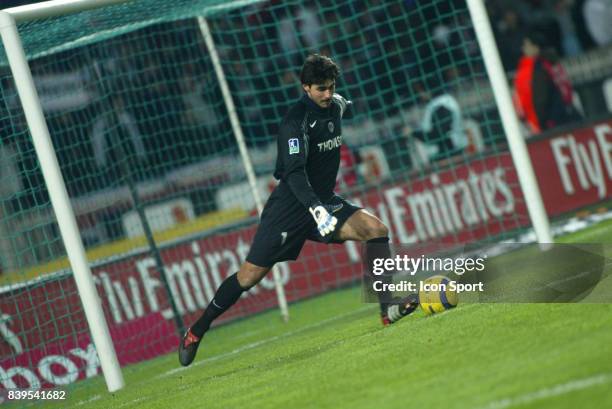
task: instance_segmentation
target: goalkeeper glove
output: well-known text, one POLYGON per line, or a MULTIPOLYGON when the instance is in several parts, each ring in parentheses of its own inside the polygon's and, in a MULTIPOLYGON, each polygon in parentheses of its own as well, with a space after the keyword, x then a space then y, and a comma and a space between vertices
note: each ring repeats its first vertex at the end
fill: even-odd
POLYGON ((337 222, 337 218, 331 215, 329 211, 322 204, 318 204, 309 208, 309 210, 317 224, 317 228, 319 232, 323 237, 334 232, 337 222))

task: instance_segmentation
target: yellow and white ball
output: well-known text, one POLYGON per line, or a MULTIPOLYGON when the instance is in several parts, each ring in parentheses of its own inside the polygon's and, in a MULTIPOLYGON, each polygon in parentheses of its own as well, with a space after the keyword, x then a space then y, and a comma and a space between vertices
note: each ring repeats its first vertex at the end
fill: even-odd
POLYGON ((421 308, 427 316, 442 312, 457 306, 458 302, 458 295, 452 285, 450 285, 451 279, 441 275, 437 275, 428 278, 420 284, 419 295, 419 301, 421 308))

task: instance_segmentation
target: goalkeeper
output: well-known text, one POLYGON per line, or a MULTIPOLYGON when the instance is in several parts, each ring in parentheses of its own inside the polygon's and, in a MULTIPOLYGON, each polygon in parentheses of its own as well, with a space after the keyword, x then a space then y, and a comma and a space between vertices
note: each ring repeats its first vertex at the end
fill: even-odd
MULTIPOLYGON (((334 189, 340 162, 340 148, 342 144, 341 127, 341 117, 349 114, 351 102, 334 93, 339 68, 330 58, 316 54, 308 56, 302 68, 300 78, 305 95, 291 107, 281 123, 277 143, 278 153, 274 175, 280 182, 270 196, 261 215, 261 221, 246 259, 238 272, 230 276, 221 284, 212 300, 202 315, 185 334, 179 345, 179 361, 184 366, 189 365, 193 360, 202 337, 215 319, 232 306, 240 297, 242 293, 258 283, 268 272, 276 262, 296 259, 307 239, 325 243, 339 243, 350 240, 375 244, 366 248, 366 253, 370 247, 379 254, 365 254, 368 259, 376 257, 389 257, 388 229, 376 216, 334 194, 334 189)), ((415 299, 411 297, 403 302, 390 304, 380 299, 383 324, 388 325, 411 313, 417 306, 415 299)))

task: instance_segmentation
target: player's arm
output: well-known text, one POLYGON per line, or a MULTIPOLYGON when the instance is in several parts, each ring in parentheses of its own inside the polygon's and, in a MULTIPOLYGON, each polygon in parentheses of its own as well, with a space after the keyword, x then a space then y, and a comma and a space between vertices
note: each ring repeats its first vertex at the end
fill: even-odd
POLYGON ((339 105, 340 109, 341 118, 345 118, 349 119, 353 118, 353 116, 352 101, 346 99, 342 96, 340 94, 334 93, 333 98, 336 102, 339 105))
POLYGON ((320 202, 309 181, 306 171, 306 163, 308 155, 308 142, 299 123, 293 119, 282 123, 280 128, 279 135, 278 154, 282 162, 284 171, 281 177, 289 186, 291 191, 304 206, 308 208, 320 202))
POLYGON ((279 135, 279 150, 278 154, 282 161, 284 170, 282 178, 288 184, 291 191, 302 204, 309 210, 316 222, 322 236, 332 233, 338 220, 331 215, 323 205, 311 186, 306 171, 306 163, 308 155, 308 141, 303 132, 300 125, 297 121, 288 121, 281 124, 279 135))

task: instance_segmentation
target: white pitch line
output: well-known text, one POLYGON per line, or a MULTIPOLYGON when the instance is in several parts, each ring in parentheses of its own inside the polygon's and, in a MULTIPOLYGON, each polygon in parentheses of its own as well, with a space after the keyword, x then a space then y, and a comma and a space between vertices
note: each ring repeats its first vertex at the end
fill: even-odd
POLYGON ((188 367, 180 367, 172 369, 161 374, 153 379, 161 378, 201 365, 229 357, 248 350, 285 338, 319 327, 328 323, 354 315, 367 309, 371 309, 372 307, 368 305, 344 314, 339 315, 317 322, 317 323, 305 326, 293 331, 286 332, 280 335, 267 338, 251 343, 244 345, 226 353, 224 353, 201 360, 188 367))
POLYGON ((148 398, 142 397, 129 401, 124 403, 116 407, 117 409, 128 406, 129 405, 146 400, 148 398))
POLYGON ((522 395, 510 398, 506 398, 491 402, 482 409, 504 409, 520 405, 528 404, 540 400, 558 396, 572 392, 612 382, 612 373, 606 373, 571 381, 522 395))
POLYGON ((101 395, 95 395, 90 398, 85 400, 83 400, 78 402, 73 405, 72 406, 72 407, 76 407, 101 399, 101 395))

